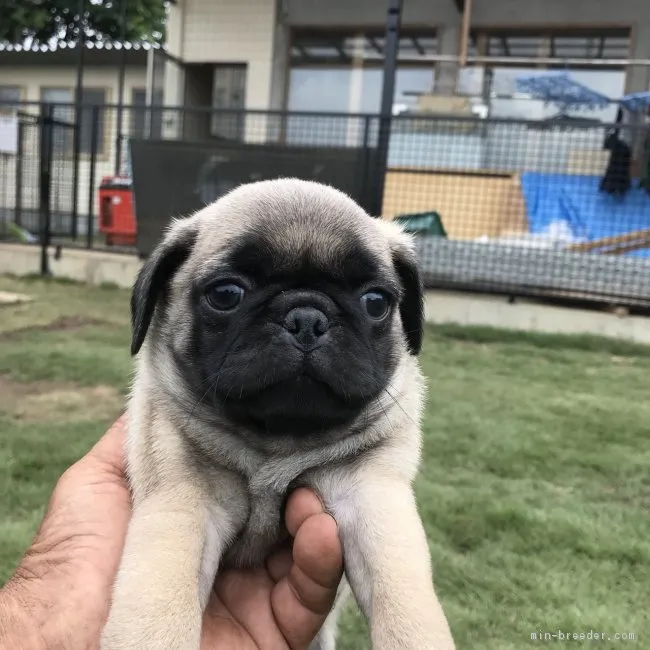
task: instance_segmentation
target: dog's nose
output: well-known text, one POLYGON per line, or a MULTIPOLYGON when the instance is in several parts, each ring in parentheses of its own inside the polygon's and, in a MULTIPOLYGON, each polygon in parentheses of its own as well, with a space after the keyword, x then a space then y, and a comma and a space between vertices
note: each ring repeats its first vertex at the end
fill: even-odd
POLYGON ((286 316, 283 325, 286 330, 293 335, 294 339, 302 346, 311 346, 322 336, 326 333, 329 328, 329 321, 326 315, 321 311, 313 307, 298 307, 290 310, 286 316))

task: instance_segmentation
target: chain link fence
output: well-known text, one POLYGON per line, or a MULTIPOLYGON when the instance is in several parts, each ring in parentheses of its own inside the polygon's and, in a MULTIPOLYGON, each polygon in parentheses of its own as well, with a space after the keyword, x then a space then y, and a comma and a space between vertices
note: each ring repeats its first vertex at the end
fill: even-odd
MULTIPOLYGON (((345 180, 333 174, 332 161, 352 155, 362 204, 371 205, 376 176, 385 172, 384 192, 379 202, 383 218, 398 219, 417 235, 417 246, 428 285, 525 295, 540 294, 594 299, 633 304, 650 304, 650 127, 608 124, 595 120, 563 117, 538 121, 425 115, 393 117, 386 170, 377 169, 376 156, 379 118, 375 115, 291 113, 132 106, 84 105, 76 121, 74 105, 51 106, 54 121, 78 127, 54 130, 51 206, 52 238, 58 244, 133 250, 134 239, 114 238, 105 226, 99 189, 108 178, 131 175, 129 140, 185 143, 212 155, 202 158, 191 185, 170 159, 169 168, 160 168, 160 186, 174 186, 177 195, 196 193, 192 200, 208 202, 237 184, 284 173, 345 185, 345 180), (228 150, 228 173, 218 160, 228 150)), ((11 158, 0 158, 0 214, 37 236, 39 229, 39 118, 45 107, 23 105, 19 154, 11 158)), ((163 220, 176 213, 172 204, 163 220)))

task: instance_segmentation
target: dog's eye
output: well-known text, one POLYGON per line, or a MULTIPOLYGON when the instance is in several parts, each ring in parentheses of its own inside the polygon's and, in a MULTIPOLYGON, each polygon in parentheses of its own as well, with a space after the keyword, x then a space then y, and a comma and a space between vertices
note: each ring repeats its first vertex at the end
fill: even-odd
POLYGON ((244 289, 238 285, 231 283, 221 283, 213 286, 206 291, 206 298, 211 307, 220 311, 229 311, 235 309, 241 302, 244 296, 244 289))
POLYGON ((378 291, 370 291, 362 296, 361 300, 363 308, 370 317, 375 320, 381 320, 388 314, 390 306, 390 302, 388 298, 385 294, 378 291))

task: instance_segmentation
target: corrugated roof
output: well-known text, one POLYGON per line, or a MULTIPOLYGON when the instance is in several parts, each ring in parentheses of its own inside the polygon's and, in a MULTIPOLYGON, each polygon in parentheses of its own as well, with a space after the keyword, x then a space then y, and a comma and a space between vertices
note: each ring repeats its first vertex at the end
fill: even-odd
MULTIPOLYGON (((78 48, 78 43, 54 42, 50 44, 31 45, 27 42, 22 44, 14 44, 0 41, 0 52, 36 52, 45 54, 65 50, 74 50, 78 48)), ((158 43, 140 42, 132 43, 108 42, 97 42, 89 41, 85 43, 86 50, 120 50, 124 49, 133 51, 155 49, 166 49, 158 43)))

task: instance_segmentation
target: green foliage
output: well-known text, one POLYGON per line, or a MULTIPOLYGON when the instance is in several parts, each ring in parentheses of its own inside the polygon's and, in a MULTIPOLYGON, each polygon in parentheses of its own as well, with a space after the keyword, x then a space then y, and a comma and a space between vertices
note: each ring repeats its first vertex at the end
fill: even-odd
MULTIPOLYGON (((78 38, 78 20, 79 0, 0 0, 0 42, 19 43, 31 40, 34 45, 49 44, 53 39, 59 42, 75 42, 78 38)), ((124 40, 132 42, 146 40, 162 41, 164 37, 164 27, 166 12, 166 0, 84 0, 85 10, 83 18, 85 38, 89 42, 122 40, 122 2, 126 2, 126 32, 124 40)))

